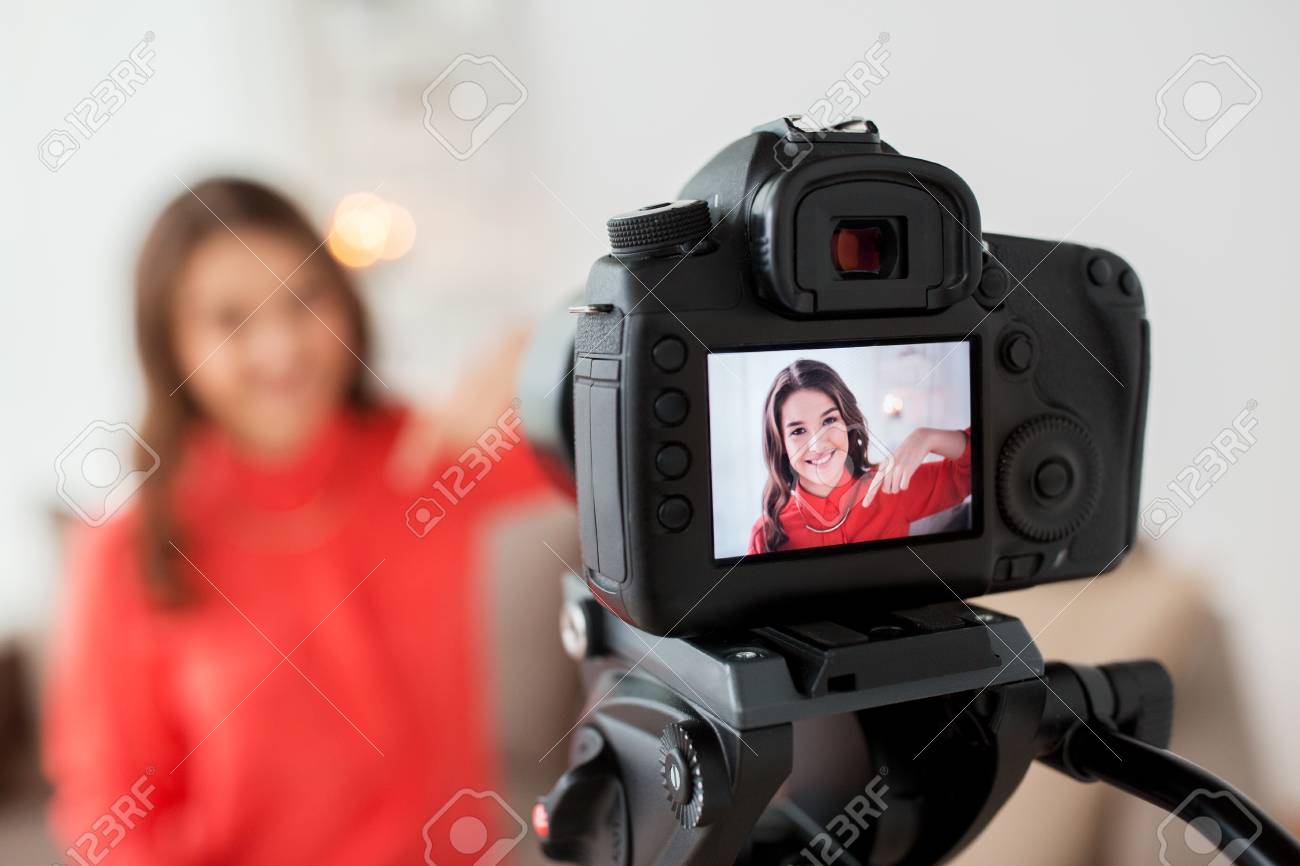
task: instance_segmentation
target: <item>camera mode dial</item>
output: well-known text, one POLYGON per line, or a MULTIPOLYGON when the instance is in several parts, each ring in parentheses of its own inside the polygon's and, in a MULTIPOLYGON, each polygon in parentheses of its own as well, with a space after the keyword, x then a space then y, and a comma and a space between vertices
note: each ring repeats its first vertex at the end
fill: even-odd
POLYGON ((690 829, 709 824, 726 806, 730 796, 726 772, 714 735, 706 722, 695 720, 669 724, 663 729, 660 739, 660 767, 662 782, 667 793, 669 805, 683 828, 690 829))
POLYGON ((681 200, 648 206, 612 217, 606 222, 611 249, 615 255, 675 252, 684 245, 689 249, 705 237, 711 228, 708 203, 698 200, 681 200))

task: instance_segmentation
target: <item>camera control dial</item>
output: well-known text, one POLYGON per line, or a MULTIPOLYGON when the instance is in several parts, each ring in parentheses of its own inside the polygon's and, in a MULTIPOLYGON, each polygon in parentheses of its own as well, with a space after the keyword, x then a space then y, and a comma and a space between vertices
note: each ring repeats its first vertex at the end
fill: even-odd
POLYGON ((1102 465, 1100 454, 1087 430, 1077 422, 1060 415, 1042 415, 1021 425, 1008 437, 999 457, 997 476, 998 505, 1006 522, 1021 536, 1040 543, 1058 541, 1077 531, 1091 517, 1100 496, 1102 465))
POLYGON ((673 252, 684 246, 689 249, 705 237, 711 229, 709 206, 702 200, 680 200, 647 206, 612 217, 607 222, 607 230, 613 255, 665 253, 673 252))

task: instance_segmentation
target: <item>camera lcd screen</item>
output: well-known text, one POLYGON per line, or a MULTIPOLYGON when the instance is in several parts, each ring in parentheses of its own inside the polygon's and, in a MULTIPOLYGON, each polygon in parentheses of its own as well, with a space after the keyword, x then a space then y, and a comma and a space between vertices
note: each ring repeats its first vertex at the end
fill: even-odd
POLYGON ((711 484, 715 558, 722 559, 803 551, 913 537, 965 532, 972 528, 971 343, 956 341, 816 348, 715 352, 708 357, 711 484))

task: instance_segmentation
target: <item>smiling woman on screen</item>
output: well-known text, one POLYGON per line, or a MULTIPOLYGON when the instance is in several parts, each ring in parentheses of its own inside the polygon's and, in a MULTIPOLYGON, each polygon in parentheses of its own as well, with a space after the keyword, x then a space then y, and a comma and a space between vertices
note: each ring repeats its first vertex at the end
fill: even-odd
POLYGON ((845 544, 908 536, 910 522, 960 504, 971 492, 969 431, 920 427, 910 433, 883 464, 872 464, 867 457, 870 430, 855 397, 835 370, 821 361, 800 359, 778 372, 765 401, 763 443, 768 474, 760 516, 751 531, 748 553, 752 554, 845 544), (937 462, 925 460, 932 453, 945 458, 937 462))

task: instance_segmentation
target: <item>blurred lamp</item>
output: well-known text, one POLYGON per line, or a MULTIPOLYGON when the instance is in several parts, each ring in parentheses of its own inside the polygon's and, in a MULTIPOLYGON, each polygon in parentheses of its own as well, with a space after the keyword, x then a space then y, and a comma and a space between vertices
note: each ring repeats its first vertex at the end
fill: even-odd
POLYGON ((394 260, 406 254, 413 246, 416 230, 413 218, 406 208, 383 199, 372 193, 355 193, 344 197, 335 208, 329 228, 328 245, 330 252, 340 263, 353 268, 364 268, 381 260, 394 260))
POLYGON ((389 232, 380 258, 386 260, 395 260, 405 255, 413 246, 416 234, 416 226, 413 218, 409 211, 400 205, 391 202, 387 204, 389 219, 389 232))

